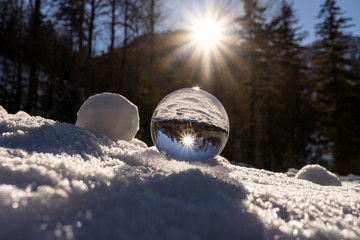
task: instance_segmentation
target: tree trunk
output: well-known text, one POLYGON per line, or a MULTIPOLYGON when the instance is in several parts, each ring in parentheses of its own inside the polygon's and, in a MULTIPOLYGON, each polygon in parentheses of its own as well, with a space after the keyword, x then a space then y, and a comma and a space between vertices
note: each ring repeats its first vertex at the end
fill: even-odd
POLYGON ((112 0, 111 3, 111 37, 110 52, 112 52, 114 51, 115 35, 116 18, 116 0, 112 0))
POLYGON ((30 40, 31 52, 32 59, 30 63, 29 85, 28 92, 28 98, 27 102, 26 111, 31 114, 36 114, 37 107, 37 96, 38 80, 36 74, 38 66, 39 52, 38 44, 39 38, 40 18, 40 14, 41 0, 36 0, 35 5, 34 12, 32 18, 32 24, 30 36, 30 40))
POLYGON ((129 1, 127 0, 125 0, 124 13, 124 42, 122 52, 121 70, 124 71, 126 60, 127 49, 128 33, 128 15, 129 1))
POLYGON ((91 0, 91 10, 90 19, 89 28, 88 45, 88 52, 87 56, 89 60, 92 56, 92 52, 93 36, 94 23, 95 15, 95 0, 91 0))
MULTIPOLYGON (((75 44, 74 37, 74 33, 76 32, 75 29, 75 18, 74 14, 71 14, 70 17, 70 34, 69 32, 70 38, 70 48, 73 52, 74 50, 74 42, 75 44)), ((74 2, 72 1, 70 1, 70 8, 73 12, 74 10, 74 2)))
POLYGON ((22 68, 23 48, 23 42, 22 44, 23 38, 23 28, 24 24, 23 13, 23 5, 24 1, 22 0, 21 0, 20 5, 20 10, 19 8, 20 13, 19 17, 20 25, 18 30, 19 38, 18 36, 17 56, 17 78, 16 89, 15 102, 15 106, 17 110, 21 109, 22 83, 22 68))
POLYGON ((155 0, 149 0, 151 1, 150 4, 150 58, 151 72, 153 72, 153 68, 154 54, 154 41, 155 23, 155 0))
POLYGON ((288 135, 288 139, 287 146, 288 144, 287 151, 288 151, 287 158, 287 168, 292 168, 296 167, 294 161, 294 131, 293 114, 291 110, 291 115, 290 119, 288 135))
POLYGON ((85 3, 84 1, 86 0, 81 0, 80 3, 80 13, 79 26, 78 32, 79 34, 79 50, 80 56, 82 55, 83 51, 84 32, 83 27, 84 19, 85 3))
POLYGON ((256 91, 255 86, 253 86, 251 87, 250 100, 250 111, 249 126, 250 124, 249 131, 249 135, 248 154, 248 159, 249 163, 256 167, 257 162, 255 158, 256 158, 255 149, 257 144, 256 143, 255 122, 256 121, 255 116, 255 101, 256 103, 255 94, 256 94, 255 91, 256 91))

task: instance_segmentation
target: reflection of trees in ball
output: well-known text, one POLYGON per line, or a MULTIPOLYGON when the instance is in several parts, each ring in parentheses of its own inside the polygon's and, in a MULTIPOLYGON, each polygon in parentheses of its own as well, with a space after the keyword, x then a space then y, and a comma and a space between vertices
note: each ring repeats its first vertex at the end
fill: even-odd
POLYGON ((169 121, 154 122, 152 125, 153 130, 151 131, 155 133, 155 139, 158 138, 159 131, 160 132, 165 135, 174 143, 178 143, 184 145, 184 137, 190 137, 192 140, 192 144, 185 144, 190 147, 197 152, 206 152, 210 151, 214 155, 219 154, 224 147, 226 143, 228 136, 228 132, 225 130, 218 127, 209 125, 204 123, 189 122, 185 122, 176 120, 167 120, 169 121))

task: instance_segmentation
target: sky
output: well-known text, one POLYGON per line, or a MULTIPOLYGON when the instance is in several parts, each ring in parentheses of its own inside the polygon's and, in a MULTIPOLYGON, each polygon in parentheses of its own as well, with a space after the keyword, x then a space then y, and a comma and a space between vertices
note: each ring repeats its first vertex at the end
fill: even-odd
MULTIPOLYGON (((304 41, 305 44, 313 42, 315 39, 315 32, 314 27, 317 22, 319 22, 317 18, 318 13, 321 5, 324 1, 318 0, 293 0, 294 4, 294 8, 297 12, 299 18, 300 24, 304 30, 308 31, 309 35, 304 41)), ((360 8, 360 0, 338 0, 337 3, 340 7, 344 13, 344 16, 352 18, 352 24, 354 24, 354 27, 348 29, 349 32, 352 32, 353 35, 360 36, 360 14, 359 16, 360 8)))
MULTIPOLYGON (((299 19, 299 25, 303 27, 301 29, 308 32, 308 36, 303 40, 303 44, 309 44, 315 40, 315 24, 319 22, 317 18, 318 13, 320 9, 320 5, 325 1, 322 0, 289 0, 295 5, 293 5, 299 19)), ((206 0, 199 0, 195 1, 189 0, 169 0, 165 2, 165 6, 168 11, 168 24, 171 27, 175 27, 179 22, 186 21, 182 13, 184 13, 184 9, 189 12, 194 9, 194 5, 199 5, 197 6, 205 5, 206 0)), ((352 18, 352 23, 355 26, 347 30, 354 35, 360 36, 360 0, 338 0, 337 3, 345 14, 344 16, 352 18)), ((275 2, 281 0, 272 0, 275 2)))

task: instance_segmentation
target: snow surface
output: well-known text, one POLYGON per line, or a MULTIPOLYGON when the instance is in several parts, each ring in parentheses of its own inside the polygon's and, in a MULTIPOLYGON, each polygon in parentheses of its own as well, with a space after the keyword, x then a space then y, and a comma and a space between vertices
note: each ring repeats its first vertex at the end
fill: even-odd
POLYGON ((228 116, 221 102, 214 96, 207 92, 196 87, 192 88, 185 88, 177 90, 169 94, 162 99, 156 108, 153 114, 153 121, 177 120, 182 121, 193 121, 199 123, 206 123, 220 128, 229 131, 230 127, 228 116))
POLYGON ((77 115, 76 126, 82 127, 97 133, 104 134, 110 137, 116 138, 128 141, 132 140, 136 134, 139 128, 139 115, 137 106, 132 103, 124 97, 118 94, 112 93, 104 93, 100 94, 97 94, 88 98, 83 104, 79 110, 77 115))
POLYGON ((233 165, 220 156, 206 161, 198 162, 186 162, 167 159, 153 147, 148 147, 139 140, 135 139, 129 142, 106 137, 75 126, 29 115, 23 111, 13 115, 0 108, 0 239, 360 239, 360 177, 352 175, 341 177, 343 186, 324 186, 278 173, 233 165))
POLYGON ((340 179, 334 174, 330 172, 323 167, 317 164, 313 164, 315 165, 308 165, 303 167, 295 176, 296 177, 294 178, 307 180, 324 186, 340 186, 342 185, 340 179))

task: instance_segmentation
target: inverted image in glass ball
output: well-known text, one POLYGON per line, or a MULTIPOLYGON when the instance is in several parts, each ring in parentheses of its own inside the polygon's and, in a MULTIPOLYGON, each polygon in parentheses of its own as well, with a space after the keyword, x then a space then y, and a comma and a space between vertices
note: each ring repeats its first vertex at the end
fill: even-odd
POLYGON ((193 161, 209 159, 221 153, 225 146, 228 139, 230 126, 228 116, 223 106, 217 98, 205 91, 195 87, 196 88, 186 88, 175 91, 171 93, 161 100, 153 113, 151 121, 151 135, 153 142, 159 151, 164 153, 170 157, 179 160, 193 161))

